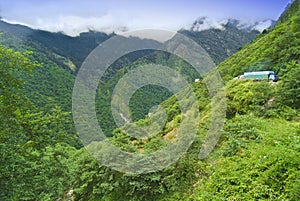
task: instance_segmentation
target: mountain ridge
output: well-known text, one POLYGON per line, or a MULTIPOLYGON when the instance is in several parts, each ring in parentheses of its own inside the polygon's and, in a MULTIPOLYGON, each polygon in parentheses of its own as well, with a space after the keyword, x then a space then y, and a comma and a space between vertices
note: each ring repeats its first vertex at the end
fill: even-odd
MULTIPOLYGON (((37 42, 59 55, 71 60, 76 66, 75 74, 84 60, 93 49, 106 40, 115 35, 115 33, 107 34, 102 32, 92 31, 80 33, 79 36, 74 37, 66 35, 61 32, 52 32, 35 29, 22 25, 8 23, 0 19, 0 32, 9 36, 6 37, 11 37, 11 35, 20 39, 25 43, 28 41, 32 41, 37 42)), ((177 32, 182 33, 191 38, 201 45, 212 57, 215 63, 219 63, 236 51, 242 46, 254 39, 259 32, 251 30, 251 31, 244 29, 240 29, 232 23, 227 23, 224 27, 224 34, 217 29, 212 28, 197 32, 182 29, 177 32), (214 44, 219 42, 223 43, 223 47, 221 48, 214 44), (208 37, 208 34, 213 34, 213 37, 208 37), (225 37, 229 37, 227 41, 225 37)))
POLYGON ((235 26, 236 28, 250 32, 252 31, 256 31, 263 32, 263 30, 272 28, 276 23, 276 21, 271 19, 257 20, 254 21, 230 18, 226 19, 217 20, 211 19, 207 17, 199 17, 199 18, 195 20, 192 24, 182 28, 182 30, 187 30, 191 31, 198 32, 210 29, 216 29, 223 30, 228 26, 235 26))

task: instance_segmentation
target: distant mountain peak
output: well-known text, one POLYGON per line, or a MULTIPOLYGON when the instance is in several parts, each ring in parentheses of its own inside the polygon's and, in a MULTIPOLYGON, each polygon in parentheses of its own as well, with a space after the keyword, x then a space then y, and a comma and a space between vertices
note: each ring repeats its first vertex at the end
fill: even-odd
POLYGON ((209 29, 218 29, 222 30, 225 29, 224 24, 222 22, 213 20, 207 17, 199 17, 198 19, 194 21, 191 25, 189 25, 186 27, 184 29, 197 32, 203 31, 209 29))
POLYGON ((240 29, 247 30, 245 31, 250 31, 255 30, 261 32, 266 29, 268 29, 274 26, 276 22, 275 20, 269 19, 264 19, 266 20, 256 21, 248 22, 244 22, 240 21, 240 23, 236 26, 240 29))
POLYGON ((222 30, 226 29, 226 27, 230 25, 235 27, 241 30, 249 31, 257 31, 261 32, 265 29, 271 28, 275 25, 276 21, 269 19, 262 20, 258 21, 250 21, 235 19, 227 19, 217 20, 211 19, 207 17, 200 17, 196 20, 192 23, 192 24, 185 27, 183 29, 191 31, 198 32, 210 29, 217 29, 222 30))

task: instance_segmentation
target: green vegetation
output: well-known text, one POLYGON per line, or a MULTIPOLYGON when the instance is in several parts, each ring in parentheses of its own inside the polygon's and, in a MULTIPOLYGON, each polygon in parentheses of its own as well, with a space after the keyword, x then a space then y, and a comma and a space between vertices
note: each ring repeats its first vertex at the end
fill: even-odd
POLYGON ((290 122, 280 119, 265 119, 257 117, 253 115, 238 116, 233 119, 228 121, 226 124, 222 145, 214 154, 214 156, 206 163, 213 164, 205 170, 210 176, 200 180, 194 190, 195 194, 190 196, 189 200, 300 200, 300 178, 299 159, 298 154, 300 146, 300 124, 295 122, 290 122))
POLYGON ((47 112, 42 111, 34 106, 24 94, 23 86, 21 80, 16 76, 20 73, 28 73, 39 65, 32 61, 29 54, 16 52, 1 46, 0 49, 1 76, 0 85, 0 148, 1 155, 0 160, 1 167, 0 172, 0 183, 1 187, 0 196, 1 200, 41 200, 50 199, 62 194, 67 186, 64 185, 66 180, 62 177, 65 163, 62 159, 72 152, 67 152, 64 150, 71 149, 78 144, 77 139, 70 132, 70 126, 71 122, 67 122, 69 118, 69 114, 62 112, 59 108, 55 108, 47 112), (42 185, 41 181, 49 181, 42 185), (62 120, 66 121, 62 124, 62 120))
MULTIPOLYGON (((289 19, 277 24, 273 30, 269 30, 267 34, 262 34, 258 35, 256 39, 248 45, 241 49, 240 51, 233 55, 227 60, 219 65, 219 69, 221 73, 223 78, 227 81, 237 76, 242 74, 246 71, 259 70, 272 70, 276 72, 280 66, 283 70, 286 65, 290 65, 293 60, 298 62, 300 51, 299 47, 300 43, 299 30, 299 6, 297 0, 292 6, 293 9, 297 8, 293 14, 289 19)), ((280 76, 286 74, 281 71, 280 76)))
MULTIPOLYGON (((1 43, 17 51, 32 50, 34 59, 43 64, 30 75, 22 74, 20 76, 24 82, 24 85, 27 92, 26 95, 34 104, 47 110, 57 106, 61 107, 63 111, 71 111, 71 102, 72 88, 74 84, 75 76, 80 66, 88 54, 99 44, 113 36, 114 34, 109 35, 102 33, 92 31, 83 33, 76 37, 67 36, 61 33, 52 33, 44 31, 31 29, 21 25, 12 25, 0 20, 0 29, 2 33, 0 39, 1 43)), ((107 136, 112 136, 112 132, 116 127, 111 113, 110 102, 112 91, 119 78, 129 70, 139 65, 150 63, 160 64, 172 67, 180 72, 191 82, 200 76, 184 62, 159 51, 141 51, 129 54, 115 62, 108 71, 103 79, 104 83, 99 83, 99 87, 97 99, 97 115, 101 126, 107 136)), ((236 51, 242 46, 251 41, 257 33, 238 29, 233 25, 229 23, 226 27, 226 31, 213 30, 200 32, 182 31, 181 33, 186 35, 196 41, 205 49, 206 49, 216 63, 220 62, 236 51)), ((143 90, 139 90, 133 97, 130 104, 132 119, 137 120, 145 117, 153 106, 165 100, 171 96, 170 92, 164 89, 152 86, 147 86, 143 90), (143 97, 145 96, 149 97, 146 101, 143 97)))
MULTIPOLYGON (((167 53, 160 51, 156 51, 152 52, 145 52, 140 54, 141 58, 133 62, 129 65, 125 62, 132 57, 132 55, 137 53, 132 53, 118 60, 108 69, 106 74, 102 78, 98 87, 96 99, 96 106, 97 116, 102 129, 107 136, 112 136, 113 130, 118 127, 115 125, 111 110, 111 100, 114 89, 119 80, 123 75, 131 70, 144 65, 149 64, 155 64, 160 65, 169 66, 180 73, 188 82, 193 82, 195 78, 199 78, 199 73, 192 67, 187 63, 181 59, 175 56, 171 56, 167 53), (119 66, 125 66, 120 69, 116 69, 115 66, 119 66)), ((137 121, 137 120, 145 118, 151 108, 156 105, 171 97, 172 93, 165 88, 153 85, 146 85, 134 93, 130 100, 129 104, 132 120, 137 121)))
MULTIPOLYGON (((126 201, 153 200, 169 201, 182 200, 300 200, 300 117, 299 91, 300 87, 300 42, 299 38, 300 1, 294 1, 273 29, 257 36, 255 40, 218 66, 225 83, 227 102, 226 120, 221 139, 209 157, 200 161, 198 155, 211 121, 211 108, 209 94, 204 82, 192 83, 192 87, 199 101, 200 117, 198 133, 193 143, 187 152, 183 154, 177 162, 162 170, 152 173, 138 175, 121 173, 110 169, 96 161, 80 144, 75 134, 74 126, 69 112, 72 86, 74 79, 72 70, 59 65, 58 61, 70 66, 70 60, 50 51, 45 51, 40 43, 24 44, 12 39, 15 43, 13 48, 19 52, 0 46, 0 154, 0 200, 122 200, 126 201), (276 83, 265 81, 235 80, 233 78, 247 70, 276 70, 281 66, 280 81, 276 83)), ((109 125, 114 134, 109 140, 115 145, 128 152, 143 154, 153 153, 171 143, 176 143, 178 129, 185 116, 180 113, 178 100, 162 89, 150 87, 137 92, 131 101, 132 113, 137 121, 114 130, 114 125, 109 125), (164 94, 159 101, 164 100, 161 104, 166 111, 167 121, 162 130, 155 136, 148 139, 138 139, 128 136, 125 127, 134 124, 141 126, 149 124, 150 118, 145 116, 158 99, 147 99, 146 106, 140 110, 134 110, 134 106, 140 108, 141 100, 145 95, 151 97, 154 93, 164 94)), ((142 59, 136 60, 134 55, 118 60, 115 65, 126 68, 111 68, 99 85, 97 103, 106 106, 110 103, 111 90, 122 75, 136 66, 151 62, 172 65, 192 81, 196 74, 182 61, 157 52, 148 52, 142 59), (134 60, 133 65, 126 65, 134 60)), ((106 114, 108 109, 97 108, 97 115, 106 114)), ((102 116, 107 118, 105 124, 111 121, 110 116, 102 116)))

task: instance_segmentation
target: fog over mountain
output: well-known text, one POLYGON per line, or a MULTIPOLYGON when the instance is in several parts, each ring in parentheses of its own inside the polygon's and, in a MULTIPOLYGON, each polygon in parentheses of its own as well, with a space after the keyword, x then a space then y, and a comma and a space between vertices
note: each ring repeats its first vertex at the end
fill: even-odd
MULTIPOLYGON (((159 29, 175 31, 192 24, 197 17, 207 16, 212 24, 220 28, 219 23, 220 19, 237 19, 244 22, 252 21, 253 24, 268 19, 277 20, 282 10, 283 11, 289 0, 281 0, 275 1, 271 0, 257 1, 259 0, 247 1, 228 0, 224 1, 220 0, 213 1, 197 0, 187 0, 141 1, 133 0, 129 1, 115 0, 111 1, 105 0, 98 1, 94 0, 71 0, 44 0, 38 3, 36 0, 2 0, 0 3, 0 14, 4 21, 13 24, 22 24, 34 29, 44 30, 52 32, 62 32, 70 36, 79 36, 80 33, 91 30, 108 33, 130 31, 145 29, 159 29)), ((260 30, 265 27, 265 24, 261 24, 256 28, 260 30)), ((202 30, 206 28, 203 25, 196 30, 202 30)))
POLYGON ((237 19, 227 19, 217 20, 212 18, 206 17, 200 17, 191 24, 187 26, 186 26, 182 29, 198 32, 210 29, 215 29, 224 30, 226 25, 229 23, 237 27, 238 29, 250 31, 257 31, 262 32, 262 31, 271 27, 276 23, 276 21, 271 19, 260 20, 258 21, 253 20, 237 19))

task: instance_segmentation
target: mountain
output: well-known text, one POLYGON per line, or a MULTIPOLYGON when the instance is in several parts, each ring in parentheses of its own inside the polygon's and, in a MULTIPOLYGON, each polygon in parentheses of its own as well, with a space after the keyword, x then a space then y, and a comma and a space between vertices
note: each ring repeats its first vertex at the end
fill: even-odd
POLYGON ((89 31, 91 32, 83 33, 76 37, 72 37, 59 33, 53 33, 40 30, 36 30, 22 25, 14 24, 10 24, 0 20, 0 30, 1 34, 0 39, 1 44, 19 51, 31 51, 34 59, 43 64, 30 74, 25 74, 19 75, 25 82, 25 87, 28 96, 38 107, 51 108, 59 105, 64 111, 71 111, 71 101, 72 91, 77 71, 88 54, 101 43, 111 37, 114 34, 108 35, 104 33, 89 31))
POLYGON ((255 30, 260 32, 264 32, 262 31, 272 28, 276 23, 276 21, 275 20, 267 19, 269 20, 265 20, 256 22, 248 23, 244 23, 240 22, 238 25, 238 28, 243 29, 248 31, 252 31, 255 30))
POLYGON ((299 1, 294 1, 294 3, 288 6, 288 8, 280 17, 278 21, 275 25, 273 29, 267 31, 257 36, 255 40, 240 50, 240 51, 233 55, 227 60, 226 60, 219 65, 219 69, 224 76, 226 80, 243 73, 244 71, 259 70, 267 69, 272 70, 276 72, 280 66, 284 70, 284 66, 291 61, 299 59, 299 19, 298 15, 299 9, 299 1))
POLYGON ((298 8, 297 5, 297 1, 300 1, 298 0, 290 0, 289 4, 286 7, 283 12, 281 16, 279 17, 278 22, 282 23, 288 20, 290 20, 291 17, 295 17, 294 15, 298 8))
MULTIPOLYGON (((250 43, 221 63, 217 67, 222 77, 226 91, 227 105, 225 125, 218 143, 209 157, 199 161, 199 153, 205 140, 212 136, 206 136, 209 129, 214 128, 210 96, 205 82, 194 83, 193 88, 199 99, 200 117, 198 133, 188 152, 181 156, 179 161, 161 171, 147 174, 130 176, 125 174, 123 178, 127 188, 123 192, 117 191, 107 196, 113 200, 133 189, 124 200, 243 200, 300 200, 300 161, 299 157, 300 127, 299 121, 300 117, 300 39, 300 1, 294 1, 280 18, 281 20, 272 28, 260 34, 250 43), (276 71, 281 68, 279 75, 280 81, 276 83, 265 81, 237 80, 232 78, 245 72, 251 71, 270 70, 276 71)), ((158 150, 162 150, 170 143, 178 144, 180 124, 184 119, 184 114, 179 110, 177 99, 174 96, 162 103, 167 114, 171 116, 157 136, 149 139, 136 139, 129 136, 126 127, 117 129, 113 141, 126 152, 141 154, 146 153, 154 153, 158 150)), ((147 118, 136 123, 138 125, 146 125, 151 120, 147 118)), ((101 198, 106 199, 107 195, 98 194, 101 198)), ((82 198, 86 198, 87 194, 82 194, 82 198)), ((95 183, 100 182, 96 178, 95 183)))
MULTIPOLYGON (((300 49, 300 25, 300 1, 294 1, 275 26, 259 35, 251 42, 219 64, 217 69, 220 73, 224 83, 227 102, 226 118, 221 137, 213 151, 208 158, 199 160, 199 153, 205 140, 213 136, 206 136, 210 129, 214 129, 212 101, 206 83, 202 81, 191 84, 199 101, 200 118, 198 132, 188 151, 182 155, 177 162, 160 171, 144 174, 125 174, 109 170, 105 171, 104 166, 99 167, 91 165, 82 158, 77 173, 81 175, 83 169, 87 170, 84 179, 80 178, 75 184, 75 194, 79 200, 118 200, 122 195, 122 200, 134 201, 141 200, 179 201, 186 200, 289 200, 300 200, 300 161, 299 157, 300 127, 299 121, 300 99, 300 49), (237 80, 233 78, 247 71, 272 70, 277 71, 281 67, 279 75, 280 81, 276 83, 265 81, 237 80), (106 187, 110 192, 100 190, 106 187)), ((128 127, 149 125, 151 116, 115 130, 111 141, 123 151, 136 154, 154 154, 170 145, 178 145, 180 140, 186 140, 180 138, 181 123, 185 120, 185 115, 180 110, 179 104, 174 95, 160 104, 164 107, 167 117, 167 121, 161 130, 156 136, 146 139, 137 139, 129 135, 128 127)), ((160 160, 163 161, 167 160, 169 156, 160 160)), ((187 127, 187 135, 191 130, 187 127)), ((102 144, 93 148, 100 148, 102 144)), ((179 153, 174 151, 170 155, 179 153)))
POLYGON ((215 20, 205 17, 201 17, 194 21, 191 25, 184 28, 182 29, 197 32, 199 32, 210 29, 214 29, 225 30, 227 25, 232 25, 241 30, 250 32, 253 31, 257 31, 261 32, 266 29, 272 28, 275 25, 276 21, 274 20, 269 19, 258 21, 248 21, 235 19, 231 19, 215 20))
MULTIPOLYGON (((198 130, 188 150, 183 155, 178 155, 177 145, 188 140, 192 125, 180 126, 187 116, 180 109, 179 102, 174 95, 161 103, 167 116, 166 121, 157 135, 144 139, 138 139, 127 134, 126 126, 148 126, 156 112, 147 117, 114 130, 115 135, 105 141, 113 144, 116 148, 133 155, 151 155, 150 160, 136 161, 145 164, 161 165, 171 157, 178 156, 178 160, 164 169, 155 172, 140 174, 129 174, 111 169, 92 157, 86 148, 77 147, 70 143, 70 134, 75 132, 66 128, 68 124, 74 125, 65 113, 57 108, 46 108, 42 105, 30 104, 25 96, 37 95, 32 101, 45 96, 44 104, 53 106, 70 95, 75 76, 68 66, 59 66, 58 63, 68 63, 68 59, 49 50, 36 41, 25 43, 21 36, 4 34, 0 42, 20 50, 32 50, 31 54, 16 52, 0 45, 0 154, 0 200, 103 200, 110 201, 117 200, 128 201, 151 200, 163 201, 218 200, 285 200, 300 201, 300 123, 300 76, 300 0, 294 0, 274 27, 256 36, 255 39, 218 65, 217 69, 220 73, 224 84, 227 108, 224 126, 219 130, 222 134, 216 146, 207 158, 199 160, 199 152, 206 139, 214 136, 207 136, 207 132, 216 125, 213 121, 213 110, 211 96, 218 93, 210 94, 205 80, 190 84, 198 100, 200 116, 196 123, 198 130), (265 81, 239 80, 233 78, 246 71, 275 70, 282 68, 279 74, 280 80, 276 83, 265 81), (22 83, 25 85, 33 80, 32 90, 23 95, 22 83), (34 66, 42 62, 32 77, 23 75, 34 66), (168 153, 156 163, 152 161, 156 153, 164 152, 168 153), (187 132, 187 136, 180 135, 182 130, 187 132)), ((123 69, 115 69, 106 82, 115 83, 123 73, 149 60, 173 65, 177 59, 150 50, 140 61, 123 69)), ((108 147, 91 142, 92 148, 104 151, 109 157, 117 151, 107 152, 108 147)), ((113 165, 118 162, 123 163, 126 159, 118 161, 118 157, 109 159, 113 165)), ((185 65, 177 63, 178 68, 184 70, 185 65)), ((181 104, 190 105, 190 101, 182 100, 181 104)), ((133 164, 126 164, 126 168, 130 169, 133 164)), ((214 99, 219 104, 225 103, 214 99)), ((103 93, 108 88, 103 87, 103 93)), ((149 97, 143 96, 148 101, 149 97)))
MULTIPOLYGON (((75 74, 88 54, 96 47, 104 41, 115 35, 114 33, 110 34, 107 34, 99 32, 91 31, 83 33, 76 37, 72 37, 59 32, 60 33, 54 33, 41 30, 36 30, 22 25, 14 24, 10 24, 4 21, 0 20, 0 32, 2 32, 4 36, 10 37, 14 36, 16 38, 21 39, 23 43, 37 42, 53 52, 70 60, 76 67, 75 74)), ((218 24, 216 28, 214 25, 209 25, 207 19, 203 18, 194 22, 193 27, 188 30, 183 29, 178 31, 190 37, 200 44, 210 54, 215 63, 219 63, 236 51, 241 47, 252 40, 259 31, 254 31, 254 27, 258 27, 265 24, 257 24, 251 25, 253 28, 245 27, 242 29, 234 24, 233 20, 223 24, 218 24), (204 29, 199 27, 199 23, 204 23, 203 26, 208 26, 204 29), (224 29, 224 32, 219 31, 224 29)), ((12 46, 12 41, 10 41, 5 44, 12 46)))
POLYGON ((259 31, 248 28, 250 27, 245 27, 241 28, 240 21, 236 20, 227 20, 220 22, 211 21, 206 18, 201 18, 196 20, 190 28, 186 29, 181 29, 179 32, 189 37, 195 41, 203 47, 208 53, 212 58, 216 64, 217 64, 223 61, 231 55, 239 50, 239 48, 252 41, 259 32, 259 31))
MULTIPOLYGON (((72 37, 59 32, 58 33, 54 33, 41 30, 36 30, 22 25, 14 24, 10 24, 4 21, 0 21, 0 32, 2 32, 3 37, 11 37, 18 38, 21 42, 29 45, 29 47, 33 43, 38 43, 46 49, 55 53, 70 60, 76 67, 74 70, 76 74, 76 72, 79 68, 84 60, 91 51, 100 44, 115 34, 108 35, 104 33, 91 31, 83 33, 76 37, 72 37)), ((12 43, 6 43, 6 45, 11 46, 12 43)))
MULTIPOLYGON (((88 54, 97 46, 114 35, 91 31, 86 33, 82 33, 76 37, 67 36, 62 33, 55 33, 39 30, 32 29, 23 25, 11 24, 0 20, 1 43, 18 51, 31 50, 33 53, 33 57, 43 64, 40 68, 33 72, 32 76, 24 75, 25 85, 28 95, 35 104, 42 107, 51 107, 50 104, 60 106, 66 111, 70 111, 71 107, 71 99, 72 89, 77 71, 88 54)), ((182 33, 198 42, 210 55, 216 64, 222 61, 241 47, 252 40, 258 32, 248 32, 238 29, 229 23, 223 32, 217 29, 211 29, 200 32, 196 32, 182 31, 182 33)), ((127 56, 114 64, 110 71, 110 75, 103 80, 108 84, 106 86, 102 86, 104 93, 111 90, 116 83, 109 80, 116 80, 116 76, 123 72, 120 67, 130 68, 136 64, 132 63, 139 58, 145 63, 150 62, 156 63, 163 58, 170 61, 163 63, 173 66, 177 65, 173 58, 169 58, 169 56, 162 53, 146 52, 136 52, 127 56), (111 77, 114 73, 118 73, 111 77)), ((137 109, 137 112, 132 111, 136 119, 143 118, 148 112, 149 108, 170 96, 170 93, 159 89, 155 89, 151 88, 146 90, 143 95, 141 91, 136 95, 141 98, 131 100, 139 107, 131 106, 137 109), (157 101, 155 98, 146 104, 143 104, 142 98, 146 93, 148 97, 152 93, 156 93, 157 101)), ((104 115, 105 123, 106 127, 110 127, 109 134, 110 136, 114 127, 112 118, 108 118, 107 110, 103 107, 99 107, 99 115, 104 115)), ((180 66, 182 72, 187 72, 189 82, 198 76, 193 71, 189 72, 187 65, 180 66)), ((105 105, 109 105, 110 99, 108 99, 105 105)))

